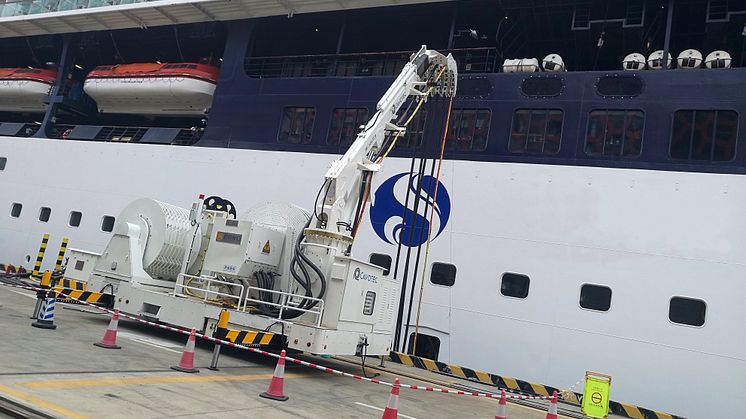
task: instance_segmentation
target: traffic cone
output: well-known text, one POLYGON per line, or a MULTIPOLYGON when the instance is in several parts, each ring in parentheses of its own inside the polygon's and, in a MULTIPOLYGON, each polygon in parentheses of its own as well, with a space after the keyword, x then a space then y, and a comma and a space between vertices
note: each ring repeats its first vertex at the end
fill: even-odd
POLYGON ((94 343, 94 347, 95 346, 108 349, 122 349, 116 343, 117 330, 119 317, 119 310, 115 309, 114 315, 113 315, 104 335, 103 339, 99 342, 94 343))
POLYGON ((383 414, 382 419, 398 419, 398 407, 400 388, 400 381, 397 377, 394 382, 388 402, 383 414))
POLYGON ((503 390, 501 393, 501 397, 500 397, 498 406, 496 412, 495 419, 507 419, 507 415, 506 396, 506 392, 503 390))
POLYGON ((195 344, 196 338, 195 329, 191 329, 191 331, 180 361, 177 366, 173 366, 170 368, 180 372, 191 373, 196 373, 200 371, 194 367, 194 358, 195 344))
POLYGON ((279 358, 271 381, 267 391, 260 394, 260 397, 266 398, 279 401, 284 401, 288 400, 288 396, 284 395, 283 389, 284 381, 284 374, 286 351, 282 350, 279 358))
POLYGON ((551 400, 548 412, 546 416, 546 419, 558 419, 557 410, 558 394, 556 390, 555 390, 551 399, 551 400))
POLYGON ((38 315, 37 321, 31 324, 34 327, 45 329, 55 329, 58 327, 54 323, 55 298, 51 297, 52 298, 46 298, 42 301, 42 305, 38 315))

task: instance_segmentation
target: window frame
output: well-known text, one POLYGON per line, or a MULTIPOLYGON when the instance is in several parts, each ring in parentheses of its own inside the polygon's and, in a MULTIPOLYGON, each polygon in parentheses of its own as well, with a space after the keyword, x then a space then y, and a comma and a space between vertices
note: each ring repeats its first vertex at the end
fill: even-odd
POLYGON ((17 219, 19 219, 22 213, 23 209, 23 204, 19 202, 12 202, 11 205, 11 209, 9 213, 9 217, 17 219), (14 209, 15 209, 17 205, 19 209, 17 216, 13 216, 14 209))
POLYGON ((444 262, 433 262, 431 265, 429 277, 429 281, 432 285, 450 289, 455 285, 456 277, 458 270, 456 265, 450 263, 444 262), (453 281, 450 285, 437 283, 433 282, 433 273, 436 265, 443 265, 453 267, 454 272, 453 277, 453 281))
POLYGON ((110 233, 113 232, 115 225, 116 221, 116 217, 108 215, 103 215, 101 219, 99 231, 106 233, 110 233), (104 222, 107 218, 107 217, 112 219, 112 225, 111 230, 107 231, 108 230, 104 230, 104 222))
POLYGON ((383 276, 388 276, 391 272, 391 267, 393 264, 393 259, 390 255, 383 253, 373 252, 369 254, 368 263, 374 265, 383 269, 383 276), (382 266, 377 264, 372 261, 372 259, 374 255, 384 256, 384 257, 388 258, 388 263, 389 261, 388 267, 382 266))
POLYGON ((707 318, 708 304, 704 299, 684 296, 682 295, 672 295, 668 302, 668 308, 667 319, 672 325, 679 326, 694 328, 698 329, 706 326, 707 322, 707 318), (703 321, 701 325, 695 325, 686 323, 682 323, 676 322, 671 319, 671 304, 674 299, 679 299, 697 301, 701 302, 704 306, 704 316, 703 321))
POLYGON ((38 222, 44 223, 48 223, 51 218, 52 211, 51 207, 41 206, 43 207, 40 207, 37 219, 38 222), (42 215, 45 209, 49 210, 48 211, 48 214, 46 218, 46 220, 42 220, 42 215))
MULTIPOLYGON (((594 158, 624 159, 629 160, 638 159, 643 155, 645 140, 646 114, 643 109, 635 109, 627 108, 623 109, 619 108, 600 108, 596 109, 591 109, 588 111, 586 123, 585 135, 583 139, 583 152, 587 157, 594 158), (603 149, 600 154, 590 154, 587 149, 591 119, 591 115, 595 112, 606 112, 606 122, 604 128, 604 137, 602 142, 605 150, 606 137, 607 139, 606 133, 608 130, 609 112, 621 112, 625 113, 625 123, 627 119, 626 114, 632 112, 638 112, 642 114, 642 122, 640 144, 640 150, 638 154, 633 156, 624 155, 624 139, 621 147, 620 154, 612 155, 604 154, 603 149)), ((621 137, 626 137, 627 130, 625 126, 621 137)))
POLYGON ((613 291, 611 287, 607 285, 591 283, 582 283, 579 291, 578 298, 578 306, 583 310, 599 313, 607 313, 611 311, 613 294, 613 291), (610 293, 609 296, 608 308, 605 310, 600 310, 592 308, 582 306, 581 301, 583 293, 583 288, 587 286, 608 289, 610 293))
POLYGON ((524 106, 513 109, 507 137, 507 152, 511 155, 545 156, 558 156, 562 152, 562 148, 564 136, 564 124, 565 110, 561 108, 552 108, 548 107, 542 108, 534 108, 524 106), (526 138, 523 149, 520 151, 515 151, 511 150, 511 146, 514 132, 513 131, 516 116, 519 111, 545 111, 547 120, 544 129, 542 137, 542 152, 537 152, 527 151, 528 138, 531 128, 531 113, 530 113, 525 134, 526 138), (559 139, 557 151, 553 153, 546 153, 543 151, 546 141, 546 133, 549 123, 549 114, 553 111, 559 111, 561 114, 561 125, 559 133, 559 139))
POLYGON ((685 108, 678 108, 673 111, 671 118, 670 132, 668 146, 668 159, 673 162, 703 163, 718 164, 735 162, 738 156, 740 125, 740 115, 738 110, 729 108, 723 109, 699 108, 701 109, 685 108), (717 118, 718 112, 734 112, 736 119, 735 141, 734 144, 733 157, 729 160, 713 160, 715 144, 715 137, 717 133, 717 118), (710 153, 710 159, 691 159, 694 140, 695 127, 697 112, 715 112, 714 124, 712 138, 712 147, 710 153), (677 158, 673 157, 672 151, 673 147, 673 139, 675 130, 676 116, 677 112, 692 112, 692 133, 689 140, 689 157, 685 159, 677 158))
MULTIPOLYGON (((316 124, 316 117, 319 116, 315 106, 284 106, 282 109, 278 131, 276 142, 279 144, 283 144, 293 146, 305 146, 313 144, 313 134, 316 124), (302 135, 300 142, 294 143, 287 140, 290 136, 290 131, 287 133, 283 133, 283 128, 287 111, 298 109, 304 109, 303 126, 306 125, 309 112, 313 113, 313 118, 307 133, 304 128, 303 134, 308 134, 309 136, 308 142, 304 142, 302 135), (283 140, 283 136, 286 138, 283 140)), ((290 119, 290 127, 292 127, 295 119, 290 119)), ((294 117, 298 112, 293 112, 294 117)))
POLYGON ((530 286, 531 280, 529 275, 514 272, 504 271, 500 276, 500 282, 498 290, 499 294, 504 297, 519 300, 526 300, 530 294, 530 286), (505 275, 509 275, 508 274, 527 278, 526 296, 522 297, 510 295, 507 295, 502 292, 503 288, 503 283, 505 279, 505 275))
POLYGON ((342 142, 344 129, 344 119, 347 114, 343 115, 342 123, 340 129, 340 133, 337 139, 336 143, 329 142, 337 111, 356 111, 356 122, 360 111, 365 111, 363 118, 362 124, 357 123, 355 127, 355 132, 360 133, 359 126, 368 122, 370 115, 369 108, 361 106, 356 108, 349 108, 339 107, 332 109, 331 117, 330 119, 325 142, 326 145, 336 147, 348 147, 354 142, 357 137, 357 134, 352 138, 351 143, 342 142))
POLYGON ((77 228, 79 228, 82 222, 82 218, 83 214, 82 211, 75 210, 71 210, 69 214, 68 221, 68 227, 77 228), (72 222, 72 218, 74 213, 80 214, 79 215, 78 221, 77 225, 73 225, 72 222))
MULTIPOLYGON (((450 119, 448 132, 446 135, 446 139, 445 150, 450 153, 481 153, 486 151, 488 146, 491 127, 492 109, 487 107, 469 107, 465 108, 454 108, 450 119), (460 123, 466 112, 473 112, 474 123, 472 127, 471 134, 469 138, 469 150, 461 150, 456 147, 453 148, 449 148, 449 140, 453 128, 458 127, 458 132, 461 131, 460 123), (476 123, 478 115, 483 112, 487 112, 487 117, 486 121, 487 127, 484 137, 484 145, 479 149, 473 148, 475 134, 477 130, 476 123), (458 114, 458 121, 453 117, 458 114)), ((458 137, 452 143, 458 146, 458 137)))

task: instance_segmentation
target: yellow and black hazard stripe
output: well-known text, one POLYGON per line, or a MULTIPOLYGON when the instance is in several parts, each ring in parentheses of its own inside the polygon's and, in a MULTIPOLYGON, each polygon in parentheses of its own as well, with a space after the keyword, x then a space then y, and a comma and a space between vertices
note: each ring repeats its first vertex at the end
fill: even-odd
MULTIPOLYGON (((565 402, 576 405, 581 405, 582 394, 545 385, 522 380, 511 377, 489 373, 464 367, 397 352, 391 352, 389 357, 391 361, 413 367, 485 384, 516 393, 539 396, 551 396, 555 390, 561 395, 565 402)), ((651 410, 629 404, 611 401, 609 406, 611 413, 622 416, 637 419, 683 419, 681 417, 651 410)))
POLYGON ((224 339, 233 343, 244 345, 269 345, 275 336, 275 334, 270 332, 263 332, 243 330, 228 329, 224 339))
POLYGON ((62 266, 63 260, 65 255, 69 240, 67 237, 64 237, 61 243, 57 259, 55 266, 54 271, 60 271, 62 266))
POLYGON ((87 288, 87 283, 75 280, 63 278, 57 278, 54 288, 72 289, 74 290, 85 291, 87 288))
POLYGON ((32 273, 32 277, 39 277, 42 263, 45 254, 49 239, 49 234, 44 234, 42 240, 35 264, 32 273))
POLYGON ((56 287, 52 289, 56 294, 56 298, 60 299, 62 302, 69 301, 84 301, 90 303, 99 305, 110 308, 113 307, 114 299, 114 295, 81 290, 76 290, 68 288, 56 287))

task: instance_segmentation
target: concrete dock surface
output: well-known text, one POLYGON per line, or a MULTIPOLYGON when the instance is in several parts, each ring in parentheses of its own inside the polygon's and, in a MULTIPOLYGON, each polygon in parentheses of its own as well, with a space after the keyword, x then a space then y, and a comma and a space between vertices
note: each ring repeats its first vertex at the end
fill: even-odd
MULTIPOLYGON (((260 398, 259 393, 267 390, 277 359, 230 348, 222 348, 218 371, 208 370, 213 344, 199 341, 195 352, 195 366, 201 370, 196 374, 185 374, 169 369, 179 361, 186 337, 131 321, 120 320, 117 342, 123 348, 119 350, 102 349, 91 345, 101 339, 110 317, 83 305, 57 304, 55 320, 56 331, 33 328, 29 317, 35 302, 35 293, 0 285, 0 413, 0 417, 135 418, 216 418, 225 416, 267 418, 380 418, 389 398, 390 387, 332 374, 291 363, 286 365, 284 391, 290 400, 281 402, 260 398)), ((399 404, 399 418, 494 418, 498 400, 402 389, 399 404)), ((400 376, 402 383, 459 389, 474 388, 473 383, 388 362, 382 369, 377 358, 367 358, 366 374, 380 373, 379 379, 391 382, 400 376)), ((508 402, 508 417, 518 419, 545 419, 548 402, 538 401, 529 405, 508 402)), ((300 355, 302 359, 354 374, 361 374, 360 359, 351 357, 329 359, 300 355)), ((562 417, 582 417, 574 407, 561 406, 562 417)), ((480 386, 479 390, 498 391, 480 386)))

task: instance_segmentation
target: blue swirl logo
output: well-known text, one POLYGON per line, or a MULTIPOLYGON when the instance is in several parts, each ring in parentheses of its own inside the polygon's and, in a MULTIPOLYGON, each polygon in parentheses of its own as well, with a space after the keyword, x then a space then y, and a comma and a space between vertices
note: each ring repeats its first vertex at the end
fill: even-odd
MULTIPOLYGON (((427 175, 422 178, 422 187, 418 191, 419 175, 415 175, 409 180, 409 173, 402 173, 393 176, 385 181, 375 192, 373 205, 370 210, 370 218, 373 229, 380 238, 390 244, 401 244, 408 247, 416 247, 425 243, 430 226, 430 212, 435 191, 436 179, 427 175), (409 208, 403 205, 409 192, 409 208), (415 205, 415 200, 419 200, 417 212, 412 209, 415 205), (424 216, 426 207, 428 214, 424 216)), ((434 207, 433 221, 434 225, 432 231, 433 239, 437 238, 444 230, 449 220, 451 209, 451 202, 448 192, 442 182, 439 182, 437 197, 434 207)))

